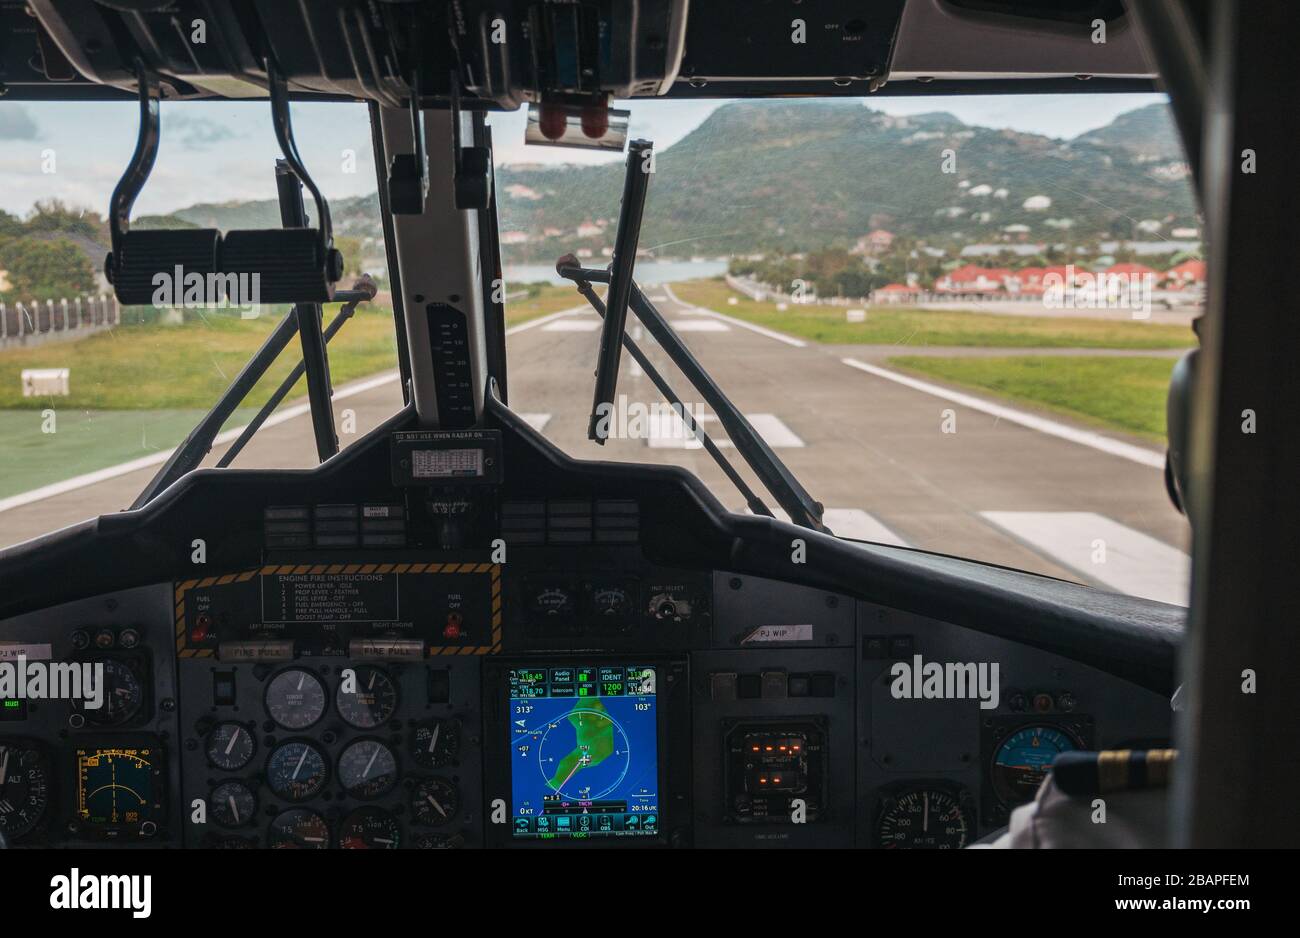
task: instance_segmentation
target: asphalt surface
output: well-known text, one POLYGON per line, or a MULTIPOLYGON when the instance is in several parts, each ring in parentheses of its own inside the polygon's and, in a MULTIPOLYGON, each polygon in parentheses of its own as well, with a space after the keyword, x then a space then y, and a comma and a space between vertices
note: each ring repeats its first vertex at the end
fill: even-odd
MULTIPOLYGON (((979 559, 1171 602, 1185 603, 1189 530, 1165 495, 1158 450, 1139 440, 1089 431, 1055 416, 928 381, 900 379, 883 361, 894 350, 865 346, 822 346, 747 327, 728 316, 679 303, 669 289, 648 286, 647 292, 714 377, 810 492, 827 507, 827 521, 835 533, 979 559)), ((513 328, 508 342, 510 403, 562 449, 579 458, 679 464, 697 474, 729 508, 744 511, 744 501, 705 451, 671 419, 643 421, 639 438, 612 439, 603 448, 585 439, 600 325, 595 313, 577 312, 547 317, 513 328)), ((151 465, 28 503, 0 509, 0 547, 127 505, 159 468, 151 465)), ((309 419, 300 415, 263 429, 235 463, 235 467, 307 467, 315 464, 309 419)), ((398 382, 381 378, 336 389, 335 417, 353 412, 356 433, 340 436, 346 445, 387 417, 402 405, 398 382)), ((630 415, 661 400, 649 378, 625 355, 618 385, 630 415)), ((688 405, 700 399, 647 335, 641 345, 688 405)), ((705 407, 704 428, 715 434, 751 485, 758 485, 705 407)))

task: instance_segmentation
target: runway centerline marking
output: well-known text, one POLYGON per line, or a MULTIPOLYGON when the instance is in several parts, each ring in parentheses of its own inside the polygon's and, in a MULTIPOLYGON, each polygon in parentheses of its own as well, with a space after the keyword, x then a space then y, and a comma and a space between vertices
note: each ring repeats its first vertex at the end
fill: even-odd
POLYGON ((856 369, 903 385, 924 393, 986 413, 1007 421, 1152 468, 1163 470, 1165 464, 1164 455, 1133 444, 1128 443, 999 404, 850 358, 843 358, 842 363, 856 369))

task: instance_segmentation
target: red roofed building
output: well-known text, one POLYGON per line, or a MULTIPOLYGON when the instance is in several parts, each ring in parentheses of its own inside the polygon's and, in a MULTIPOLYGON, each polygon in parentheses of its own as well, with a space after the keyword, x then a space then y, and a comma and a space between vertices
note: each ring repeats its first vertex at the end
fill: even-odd
POLYGON ((910 302, 917 298, 922 291, 919 287, 897 283, 891 283, 872 292, 871 298, 872 302, 883 304, 910 302))
POLYGON ((1132 277, 1149 275, 1159 278, 1159 273, 1152 268, 1142 264, 1129 262, 1131 263, 1118 263, 1110 266, 1103 273, 1107 275, 1118 275, 1128 277, 1132 277))
POLYGON ((969 264, 957 268, 937 279, 934 287, 935 291, 967 294, 1000 292, 1005 289, 1007 281, 1013 277, 1013 271, 1003 268, 985 268, 969 264))
POLYGON ((1170 289, 1181 289, 1188 286, 1204 284, 1206 279, 1206 264, 1204 260, 1192 259, 1183 262, 1166 271, 1165 278, 1170 289))

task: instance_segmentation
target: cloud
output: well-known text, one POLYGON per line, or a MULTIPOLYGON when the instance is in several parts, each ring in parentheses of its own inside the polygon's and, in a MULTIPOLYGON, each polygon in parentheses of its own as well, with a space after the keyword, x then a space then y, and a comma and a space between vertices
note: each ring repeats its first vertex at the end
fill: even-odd
POLYGON ((38 135, 38 128, 36 123, 32 118, 25 107, 16 103, 0 104, 0 140, 35 140, 38 135))
POLYGON ((163 115, 162 132, 165 139, 177 141, 187 148, 201 149, 239 136, 227 126, 207 118, 199 117, 186 113, 178 113, 174 112, 163 115))

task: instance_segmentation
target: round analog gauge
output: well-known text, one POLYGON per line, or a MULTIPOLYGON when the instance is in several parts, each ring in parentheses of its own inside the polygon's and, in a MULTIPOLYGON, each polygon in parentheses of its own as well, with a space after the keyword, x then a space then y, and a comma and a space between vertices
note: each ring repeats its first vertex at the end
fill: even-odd
POLYGON ((350 797, 365 800, 381 797, 391 791, 398 779, 396 756, 388 746, 375 739, 361 739, 352 743, 343 750, 338 762, 338 773, 340 783, 350 797))
POLYGON ((141 710, 144 700, 144 687, 138 675, 127 663, 116 659, 107 659, 96 664, 103 664, 103 701, 100 707, 92 709, 82 700, 75 704, 76 709, 84 715, 87 722, 100 726, 120 726, 132 720, 141 710))
POLYGON ((317 812, 305 809, 292 809, 279 814, 269 825, 267 842, 269 847, 281 849, 327 849, 330 842, 329 828, 324 818, 317 812))
POLYGON ((622 618, 630 611, 632 604, 627 592, 624 588, 610 585, 598 585, 592 588, 591 599, 593 611, 596 615, 607 618, 622 618))
POLYGON ((306 669, 292 668, 281 672, 273 677, 266 688, 265 705, 268 713, 275 723, 288 730, 302 730, 316 723, 325 714, 327 693, 324 685, 316 675, 306 669))
POLYGON ((0 741, 0 832, 14 839, 27 833, 39 822, 47 807, 49 796, 49 778, 48 767, 42 754, 36 749, 0 741))
POLYGON ((319 794, 324 788, 328 779, 328 764, 325 756, 314 744, 304 741, 288 741, 277 747, 268 757, 266 768, 266 784, 278 797, 294 802, 307 800, 319 794))
POLYGON ((530 604, 534 613, 543 618, 553 619, 568 618, 572 616, 575 608, 574 597, 569 589, 560 585, 550 584, 539 588, 531 595, 530 604))
POLYGON ((1006 807, 1014 806, 1032 800, 1057 754, 1079 748, 1079 743, 1071 735, 1057 727, 1049 725, 1029 725, 1016 730, 1003 739, 995 752, 990 770, 991 779, 996 795, 1006 807))
POLYGON ((243 782, 231 780, 220 783, 209 796, 209 809, 213 818, 218 825, 227 828, 234 828, 246 826, 252 823, 255 818, 257 803, 256 794, 243 782))
POLYGON ((957 798, 948 792, 935 789, 914 789, 886 802, 879 819, 877 831, 879 845, 886 849, 960 849, 967 843, 973 824, 957 798))
POLYGON ((401 830, 397 821, 390 813, 375 807, 363 807, 354 811, 345 818, 340 828, 340 846, 344 849, 397 849, 401 841, 401 830))
POLYGON ((459 791, 453 783, 443 778, 431 778, 420 782, 412 794, 411 807, 416 821, 421 824, 432 826, 442 826, 453 820, 459 811, 460 801, 459 791))
POLYGON ((381 669, 370 666, 357 666, 351 669, 354 673, 355 681, 349 681, 346 676, 337 693, 336 705, 339 713, 345 722, 358 729, 373 729, 391 719, 398 706, 398 689, 392 678, 381 669))
POLYGON ((256 748, 256 741, 250 731, 243 725, 233 722, 223 722, 214 727, 209 733, 206 740, 206 754, 211 765, 224 771, 231 772, 240 770, 252 761, 256 748))
POLYGON ((435 719, 418 722, 411 732, 410 744, 412 758, 420 765, 427 768, 440 768, 453 762, 459 753, 461 730, 459 721, 435 719))

